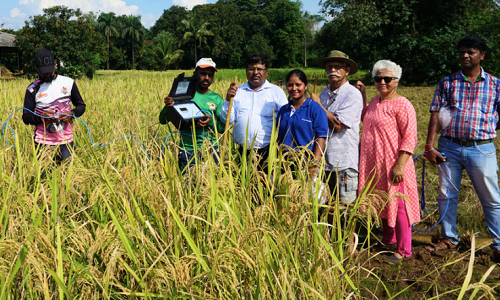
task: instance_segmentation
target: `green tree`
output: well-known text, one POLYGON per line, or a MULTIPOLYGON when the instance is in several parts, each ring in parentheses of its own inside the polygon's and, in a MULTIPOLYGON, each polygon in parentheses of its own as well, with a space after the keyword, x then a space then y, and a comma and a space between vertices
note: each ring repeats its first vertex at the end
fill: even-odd
POLYGON ((442 77, 457 70, 456 50, 455 46, 458 40, 466 35, 468 18, 473 1, 467 0, 427 0, 419 1, 409 0, 379 1, 357 0, 322 0, 323 11, 331 16, 332 21, 324 25, 316 37, 316 47, 322 51, 323 55, 333 49, 342 50, 359 63, 362 68, 369 69, 378 59, 389 59, 401 65, 403 69, 403 82, 411 84, 434 84, 442 77))
POLYGON ((132 60, 132 65, 131 69, 135 69, 135 41, 140 41, 140 37, 147 33, 141 22, 141 16, 132 16, 132 15, 127 17, 126 21, 122 28, 122 37, 128 36, 131 38, 132 60))
POLYGON ((104 37, 96 30, 93 20, 82 14, 80 10, 76 10, 70 9, 64 6, 56 6, 42 10, 44 14, 31 17, 22 29, 17 32, 16 43, 20 50, 23 61, 28 63, 32 71, 35 69, 32 63, 34 54, 41 48, 51 49, 59 63, 58 73, 74 77, 85 75, 89 77, 93 77, 96 67, 100 64, 100 57, 105 57, 104 37), (63 65, 60 63, 64 63, 64 68, 59 68, 63 65))
POLYGON ((99 28, 103 31, 105 36, 106 36, 107 46, 107 62, 106 69, 109 70, 109 56, 110 40, 110 36, 114 34, 114 35, 118 36, 119 34, 118 29, 118 25, 115 17, 115 13, 111 12, 109 13, 101 13, 101 14, 98 19, 98 24, 99 28))
POLYGON ((195 11, 193 9, 186 20, 182 20, 182 24, 184 25, 185 31, 183 38, 183 43, 186 43, 193 39, 194 43, 194 55, 195 65, 198 60, 197 57, 197 44, 202 45, 202 43, 207 43, 207 36, 215 36, 208 28, 209 24, 196 15, 195 11))
POLYGON ((169 66, 177 62, 183 53, 184 51, 175 47, 177 44, 174 37, 172 34, 163 32, 158 35, 156 39, 156 43, 153 49, 153 54, 156 61, 161 67, 162 70, 166 70, 168 66, 169 66))
POLYGON ((183 20, 187 19, 189 14, 188 10, 185 7, 174 5, 168 9, 163 11, 163 13, 151 28, 153 36, 157 36, 159 34, 163 31, 172 33, 176 37, 182 37, 185 31, 183 27, 184 26, 180 26, 183 20))
POLYGON ((304 25, 305 32, 304 33, 304 39, 303 43, 304 51, 304 67, 307 67, 307 57, 308 59, 307 51, 308 47, 309 47, 313 44, 315 35, 316 33, 316 27, 317 27, 319 23, 324 21, 324 18, 320 15, 313 15, 306 11, 307 12, 302 12, 302 16, 301 18, 304 25))

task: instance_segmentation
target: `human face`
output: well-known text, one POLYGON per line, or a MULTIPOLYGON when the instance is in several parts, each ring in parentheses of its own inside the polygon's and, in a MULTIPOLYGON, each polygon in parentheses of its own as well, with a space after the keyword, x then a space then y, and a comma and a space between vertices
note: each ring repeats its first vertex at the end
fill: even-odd
POLYGON ((333 60, 331 61, 326 62, 325 66, 325 70, 331 85, 335 87, 337 87, 341 85, 347 81, 347 78, 346 78, 350 71, 350 67, 345 63, 341 61, 333 60))
POLYGON ((252 64, 247 66, 246 76, 249 84, 252 89, 257 89, 263 85, 267 79, 268 71, 264 64, 260 63, 255 63, 257 64, 252 64))
POLYGON ((484 59, 485 52, 481 52, 481 51, 475 48, 461 47, 459 50, 459 61, 462 67, 467 69, 468 68, 474 68, 479 66, 481 61, 484 59))
POLYGON ((39 74, 39 79, 43 82, 49 83, 50 82, 54 79, 55 71, 55 67, 56 63, 54 61, 54 68, 52 72, 40 74, 39 71, 38 67, 36 67, 36 69, 39 74))
POLYGON ((305 98, 305 94, 307 89, 307 85, 303 84, 305 83, 299 79, 296 75, 292 75, 287 82, 286 87, 289 95, 293 100, 294 101, 299 101, 305 98))
MULTIPOLYGON (((399 83, 400 82, 396 79, 392 79, 388 84, 383 78, 379 83, 375 82, 375 87, 382 97, 389 95, 393 92, 399 83)), ((385 77, 395 77, 393 73, 393 72, 390 71, 386 69, 378 71, 376 75, 376 76, 385 77)))
POLYGON ((214 76, 215 70, 216 69, 210 68, 200 68, 198 71, 199 78, 198 87, 198 92, 204 92, 208 91, 209 86, 212 84, 214 76))

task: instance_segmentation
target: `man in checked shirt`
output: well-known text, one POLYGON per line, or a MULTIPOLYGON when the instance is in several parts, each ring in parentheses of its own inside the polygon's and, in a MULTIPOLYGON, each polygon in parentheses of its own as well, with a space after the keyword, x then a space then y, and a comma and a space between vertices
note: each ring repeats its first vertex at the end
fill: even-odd
POLYGON ((497 136, 496 129, 499 118, 497 110, 500 103, 500 80, 485 72, 480 65, 485 56, 486 46, 485 40, 478 36, 467 36, 458 42, 459 60, 462 67, 461 71, 444 78, 438 83, 430 109, 431 114, 425 151, 426 158, 433 164, 446 162, 446 166, 442 165, 439 171, 440 181, 440 189, 438 199, 440 213, 443 217, 441 234, 442 238, 438 243, 429 245, 428 250, 433 251, 456 248, 460 238, 456 226, 458 197, 462 176, 462 170, 466 170, 474 186, 482 205, 487 225, 494 242, 490 245, 494 253, 493 257, 496 262, 500 262, 500 190, 498 184, 498 168, 495 145, 492 140, 497 136), (437 148, 435 148, 435 139, 440 132, 437 148), (453 183, 447 183, 448 177, 453 183))

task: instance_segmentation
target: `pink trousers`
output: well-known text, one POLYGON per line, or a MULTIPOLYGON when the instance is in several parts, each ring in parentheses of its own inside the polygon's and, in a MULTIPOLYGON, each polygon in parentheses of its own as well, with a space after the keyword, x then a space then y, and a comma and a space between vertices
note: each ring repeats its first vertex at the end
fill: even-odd
POLYGON ((387 219, 382 219, 383 227, 383 236, 382 243, 388 245, 392 244, 397 243, 397 251, 395 251, 405 257, 409 257, 413 254, 411 250, 412 246, 411 226, 409 223, 407 214, 405 208, 405 203, 403 199, 398 199, 398 207, 396 223, 395 227, 390 227, 388 224, 387 219))

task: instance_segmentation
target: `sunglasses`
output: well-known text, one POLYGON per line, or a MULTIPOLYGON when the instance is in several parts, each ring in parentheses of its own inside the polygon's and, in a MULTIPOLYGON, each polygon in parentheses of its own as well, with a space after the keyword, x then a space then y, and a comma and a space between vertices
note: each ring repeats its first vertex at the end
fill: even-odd
POLYGON ((393 80, 391 79, 398 79, 397 77, 393 77, 387 76, 383 77, 379 76, 375 76, 374 78, 373 76, 374 81, 378 83, 379 83, 383 80, 382 79, 386 82, 384 83, 389 83, 393 80))

